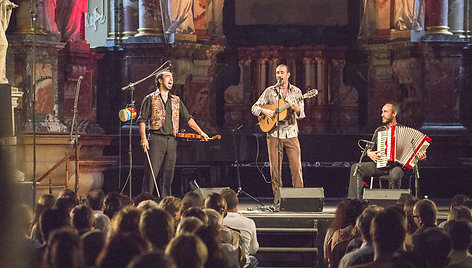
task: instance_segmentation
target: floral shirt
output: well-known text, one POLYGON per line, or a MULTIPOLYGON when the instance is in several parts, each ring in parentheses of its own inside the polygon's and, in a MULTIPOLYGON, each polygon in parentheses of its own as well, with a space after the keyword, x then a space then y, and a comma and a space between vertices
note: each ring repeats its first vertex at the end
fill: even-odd
MULTIPOLYGON (((290 108, 289 108, 292 112, 287 115, 286 119, 282 120, 279 125, 279 136, 281 139, 292 138, 297 137, 299 131, 296 119, 301 119, 305 117, 304 106, 304 101, 300 100, 298 103, 300 107, 300 114, 298 115, 290 108)), ((277 102, 278 98, 277 90, 275 86, 271 86, 266 88, 254 105, 252 106, 251 111, 255 116, 262 116, 262 105, 269 104, 273 104, 277 102)), ((302 96, 302 91, 297 87, 289 84, 289 89, 287 95, 281 97, 287 102, 292 103, 296 101, 296 99, 302 96)), ((276 127, 267 133, 277 139, 277 128, 276 127)))

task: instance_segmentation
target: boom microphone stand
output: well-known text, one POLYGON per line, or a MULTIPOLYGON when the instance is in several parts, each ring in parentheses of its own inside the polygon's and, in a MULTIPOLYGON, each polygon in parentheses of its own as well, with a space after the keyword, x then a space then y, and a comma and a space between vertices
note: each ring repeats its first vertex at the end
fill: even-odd
POLYGON ((367 153, 367 150, 372 148, 371 147, 373 146, 374 142, 369 141, 365 140, 359 140, 358 142, 358 146, 362 149, 362 153, 358 162, 353 172, 353 177, 357 178, 356 179, 356 195, 357 199, 361 199, 360 193, 359 189, 361 189, 361 183, 359 179, 357 177, 358 170, 362 163, 363 158, 364 158, 367 153), (361 142, 361 141, 366 143, 366 146, 364 147, 360 146, 359 142, 361 142))
MULTIPOLYGON (((159 67, 149 75, 133 83, 128 84, 128 85, 121 88, 122 92, 123 91, 130 89, 130 105, 127 107, 134 109, 134 102, 135 104, 134 95, 134 87, 139 84, 148 79, 154 76, 164 69, 165 65, 169 70, 171 67, 171 61, 166 61, 159 67)), ((129 158, 129 170, 127 178, 121 192, 121 194, 124 190, 129 181, 130 198, 132 194, 132 170, 133 166, 132 159, 132 143, 131 145, 132 137, 132 126, 133 118, 131 117, 130 127, 129 132, 129 146, 128 150, 129 158)), ((153 176, 154 181, 156 186, 157 193, 159 196, 159 191, 157 188, 156 178, 153 176)), ((152 173, 154 173, 152 170, 152 165, 150 165, 152 173)))
POLYGON ((79 137, 78 130, 78 99, 80 91, 81 80, 83 79, 83 76, 79 76, 77 83, 77 85, 74 102, 73 118, 72 121, 71 126, 70 141, 73 145, 75 157, 75 186, 74 190, 77 196, 78 196, 78 135, 79 137))
POLYGON ((243 194, 247 196, 259 204, 264 207, 265 206, 262 202, 251 195, 242 189, 241 179, 240 175, 239 164, 239 159, 238 148, 236 144, 236 132, 244 126, 240 125, 232 130, 233 141, 234 155, 235 159, 234 164, 235 162, 237 176, 238 182, 238 189, 237 194, 238 198, 241 194, 243 194))
POLYGON ((278 184, 278 190, 276 194, 277 196, 274 197, 274 205, 279 205, 281 201, 281 196, 280 191, 282 179, 281 175, 282 175, 281 151, 280 138, 280 125, 279 127, 280 119, 280 112, 279 114, 280 106, 280 101, 282 98, 280 91, 280 85, 281 87, 283 82, 282 78, 279 78, 275 87, 277 94, 277 109, 276 113, 277 143, 277 154, 278 174, 278 178, 277 176, 278 184))

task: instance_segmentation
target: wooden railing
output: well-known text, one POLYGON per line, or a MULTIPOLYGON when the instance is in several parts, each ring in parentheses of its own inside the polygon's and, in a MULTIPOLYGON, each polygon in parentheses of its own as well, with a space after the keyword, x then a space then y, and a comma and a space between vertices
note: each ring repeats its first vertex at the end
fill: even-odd
MULTIPOLYGON (((48 178, 49 182, 49 194, 52 194, 52 182, 54 178, 53 175, 55 170, 65 162, 65 173, 66 171, 65 178, 65 188, 68 188, 69 168, 69 159, 75 155, 75 151, 73 150, 67 154, 52 167, 47 171, 40 177, 38 178, 36 182, 38 183, 45 179, 46 178, 48 178)), ((80 143, 77 147, 77 158, 79 158, 79 152, 82 145, 80 143)), ((79 174, 79 170, 78 169, 77 174, 79 174)))

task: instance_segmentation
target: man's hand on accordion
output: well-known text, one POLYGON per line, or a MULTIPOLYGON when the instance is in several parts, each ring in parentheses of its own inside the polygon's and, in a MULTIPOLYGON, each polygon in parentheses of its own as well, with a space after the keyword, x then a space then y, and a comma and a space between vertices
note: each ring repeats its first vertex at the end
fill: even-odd
POLYGON ((375 162, 376 162, 381 159, 380 158, 379 152, 381 151, 374 151, 370 149, 367 152, 367 156, 372 160, 375 162))
POLYGON ((416 155, 419 161, 420 160, 425 160, 427 157, 426 152, 418 152, 416 155))

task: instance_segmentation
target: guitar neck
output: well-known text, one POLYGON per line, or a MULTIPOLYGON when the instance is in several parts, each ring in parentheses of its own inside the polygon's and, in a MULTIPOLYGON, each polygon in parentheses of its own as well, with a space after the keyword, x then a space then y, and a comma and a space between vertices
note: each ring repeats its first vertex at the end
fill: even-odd
MULTIPOLYGON (((276 108, 276 112, 282 112, 287 109, 291 106, 291 103, 287 102, 287 103, 280 107, 278 110, 276 108)), ((294 101, 297 102, 298 102, 304 99, 304 97, 302 96, 300 97, 299 97, 294 101)))

